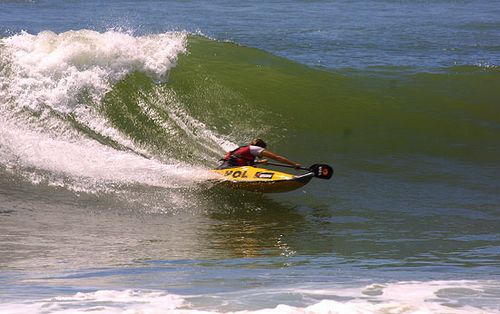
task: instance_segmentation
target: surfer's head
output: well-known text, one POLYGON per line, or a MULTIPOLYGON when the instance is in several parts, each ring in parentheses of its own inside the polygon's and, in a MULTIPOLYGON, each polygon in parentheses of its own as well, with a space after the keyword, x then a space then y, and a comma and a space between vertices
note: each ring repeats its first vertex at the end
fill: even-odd
POLYGON ((259 138, 256 138, 251 141, 250 145, 257 146, 264 148, 268 147, 267 146, 267 145, 263 140, 259 138))

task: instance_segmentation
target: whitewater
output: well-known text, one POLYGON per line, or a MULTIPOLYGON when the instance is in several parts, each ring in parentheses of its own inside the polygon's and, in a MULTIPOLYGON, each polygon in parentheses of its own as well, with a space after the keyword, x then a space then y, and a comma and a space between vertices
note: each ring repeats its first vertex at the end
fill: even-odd
MULTIPOLYGON (((23 173, 26 168, 37 169, 24 174, 36 183, 44 180, 49 182, 62 181, 60 177, 80 178, 81 182, 72 182, 72 188, 92 191, 92 186, 96 189, 108 188, 106 182, 113 184, 131 184, 135 183, 166 187, 188 186, 197 180, 203 181, 211 177, 207 170, 193 178, 192 173, 198 169, 173 161, 164 163, 154 158, 112 126, 100 112, 99 106, 103 97, 115 84, 134 71, 146 72, 156 83, 165 81, 170 68, 174 66, 177 55, 186 52, 186 33, 167 33, 154 36, 135 37, 129 34, 112 31, 102 33, 86 30, 62 33, 44 32, 37 35, 31 35, 25 32, 2 40, 1 100, 3 104, 1 114, 1 164, 8 170, 23 173), (88 137, 89 131, 121 147, 118 151, 88 137), (87 135, 74 128, 74 122, 85 126, 87 135)), ((185 123, 173 111, 169 114, 185 127, 185 123)), ((214 141, 225 143, 222 138, 209 134, 214 141)), ((198 122, 183 115, 193 127, 198 122)), ((146 109, 146 114, 155 115, 146 109)), ((169 129, 169 125, 163 125, 164 129, 169 129)))

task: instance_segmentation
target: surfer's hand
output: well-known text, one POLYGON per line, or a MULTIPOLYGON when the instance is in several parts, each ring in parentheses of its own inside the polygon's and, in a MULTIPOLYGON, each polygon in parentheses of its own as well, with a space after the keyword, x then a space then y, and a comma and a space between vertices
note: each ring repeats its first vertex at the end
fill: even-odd
POLYGON ((297 163, 295 163, 294 166, 296 170, 299 170, 301 168, 301 164, 297 163))
POLYGON ((267 164, 268 160, 266 159, 261 159, 263 160, 259 160, 258 163, 265 164, 267 164))

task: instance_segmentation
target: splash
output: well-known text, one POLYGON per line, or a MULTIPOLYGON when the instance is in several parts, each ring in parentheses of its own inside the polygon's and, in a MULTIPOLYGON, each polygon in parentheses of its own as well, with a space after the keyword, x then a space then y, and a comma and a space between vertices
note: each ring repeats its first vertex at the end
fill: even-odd
MULTIPOLYGON (((112 124, 102 111, 102 99, 118 83, 134 72, 141 72, 156 84, 167 81, 169 71, 175 66, 178 55, 186 52, 186 33, 174 32, 136 37, 128 33, 109 31, 103 33, 87 30, 78 30, 58 34, 48 31, 33 35, 25 32, 0 40, 0 160, 0 166, 35 183, 45 182, 50 185, 65 186, 78 191, 108 191, 112 186, 138 184, 171 188, 188 187, 211 176, 204 168, 186 164, 175 159, 167 160, 153 156, 143 145, 137 143, 112 124)), ((203 126, 185 112, 177 110, 176 119, 193 122, 187 127, 195 125, 203 126)))
POLYGON ((165 81, 169 70, 174 66, 178 54, 186 52, 186 34, 175 32, 139 37, 135 37, 130 34, 113 31, 102 33, 89 30, 78 30, 58 34, 48 31, 33 35, 24 32, 1 40, 0 44, 1 48, 0 61, 2 65, 0 80, 2 91, 0 95, 1 102, 11 104, 18 108, 27 108, 38 111, 47 106, 59 112, 68 113, 83 105, 82 100, 88 99, 97 104, 105 93, 117 82, 133 71, 146 72, 158 82, 165 81))

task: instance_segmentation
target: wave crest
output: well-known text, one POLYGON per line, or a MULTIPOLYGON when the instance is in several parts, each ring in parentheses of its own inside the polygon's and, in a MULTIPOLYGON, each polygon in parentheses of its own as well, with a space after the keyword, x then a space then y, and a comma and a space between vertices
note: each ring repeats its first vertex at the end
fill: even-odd
POLYGON ((101 33, 89 30, 78 30, 57 34, 48 30, 33 36, 25 32, 0 40, 0 84, 2 88, 0 99, 1 103, 9 103, 18 108, 27 108, 38 111, 45 106, 63 113, 71 112, 84 100, 89 100, 97 104, 105 93, 111 89, 112 85, 134 71, 140 71, 148 74, 156 81, 165 81, 169 70, 175 65, 178 54, 186 52, 186 32, 173 32, 137 37, 127 33, 112 31, 101 33))

